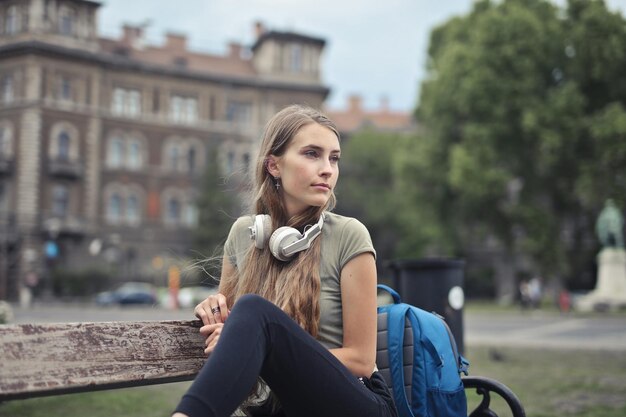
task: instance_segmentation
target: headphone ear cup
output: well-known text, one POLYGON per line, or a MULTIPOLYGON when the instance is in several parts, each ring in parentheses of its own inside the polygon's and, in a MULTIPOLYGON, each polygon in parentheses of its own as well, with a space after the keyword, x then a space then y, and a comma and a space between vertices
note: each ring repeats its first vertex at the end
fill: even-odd
POLYGON ((253 227, 255 232, 255 247, 262 250, 267 241, 269 236, 270 236, 272 224, 270 215, 264 214, 262 215, 256 215, 255 218, 253 227))
POLYGON ((296 229, 288 226, 284 226, 275 230, 272 234, 269 241, 269 248, 274 257, 284 262, 288 261, 294 256, 286 256, 282 254, 282 250, 287 246, 299 240, 302 236, 300 232, 296 229))

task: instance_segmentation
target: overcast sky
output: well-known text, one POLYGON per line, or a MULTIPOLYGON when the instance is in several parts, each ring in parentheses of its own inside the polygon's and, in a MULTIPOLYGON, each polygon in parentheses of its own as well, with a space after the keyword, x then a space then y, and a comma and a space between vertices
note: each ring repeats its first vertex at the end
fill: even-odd
MULTIPOLYGON (((297 32, 323 38, 327 41, 322 63, 323 80, 332 90, 327 104, 332 108, 343 108, 350 93, 362 95, 366 108, 377 108, 382 97, 387 97, 391 109, 409 111, 415 106, 420 81, 423 77, 430 30, 454 16, 467 13, 471 8, 473 0, 103 0, 99 18, 100 34, 109 37, 119 37, 123 23, 146 24, 146 36, 149 43, 163 44, 165 32, 186 33, 190 49, 212 53, 225 53, 228 42, 235 41, 250 46, 254 41, 253 23, 260 20, 268 29, 297 32)), ((605 0, 610 8, 625 13, 626 0, 605 0)), ((561 4, 566 0, 554 0, 561 4)))

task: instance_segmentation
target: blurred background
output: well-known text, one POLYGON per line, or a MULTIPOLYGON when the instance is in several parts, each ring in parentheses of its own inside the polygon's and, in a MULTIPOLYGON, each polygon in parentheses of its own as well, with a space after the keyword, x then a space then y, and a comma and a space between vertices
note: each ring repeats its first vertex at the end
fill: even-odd
POLYGON ((370 229, 377 249, 381 281, 390 282, 389 260, 431 257, 465 259, 465 296, 510 304, 520 300, 522 286, 534 279, 552 303, 564 289, 574 297, 595 288, 600 242, 595 235, 595 222, 608 198, 623 212, 626 202, 626 112, 624 1, 491 1, 407 2, 343 4, 249 0, 236 7, 224 2, 187 1, 184 8, 173 2, 73 1, 0 1, 0 298, 27 304, 33 299, 87 299, 129 281, 150 283, 156 287, 212 286, 219 267, 220 249, 232 220, 242 213, 247 179, 263 124, 276 110, 295 102, 323 108, 337 123, 343 136, 342 178, 337 189, 339 213, 360 218, 370 229))
MULTIPOLYGON (((379 282, 397 284, 394 262, 410 260, 462 260, 462 296, 469 301, 468 337, 476 366, 505 381, 514 373, 528 377, 510 382, 536 416, 561 415, 617 416, 626 413, 624 362, 625 337, 626 267, 623 254, 624 212, 626 205, 626 0, 494 0, 297 2, 288 0, 173 1, 1 0, 0 13, 0 322, 73 318, 76 310, 40 310, 41 305, 115 306, 136 305, 187 309, 216 289, 222 245, 233 220, 244 212, 249 177, 263 124, 277 111, 294 102, 321 108, 337 123, 343 137, 337 213, 359 218, 369 229, 378 253, 379 282), (572 305, 592 291, 612 295, 614 303, 588 303, 591 316, 571 316, 572 305), (614 271, 602 278, 599 254, 608 247, 622 257, 614 271), (532 351, 542 340, 553 348, 587 347, 591 356, 532 351), (501 350, 502 339, 510 329, 523 329, 507 343, 522 350, 501 350), (598 219, 611 207, 610 234, 598 219), (567 395, 555 388, 565 380, 573 381, 567 395), (538 380, 544 381, 534 392, 525 390, 538 380)), ((91 319, 140 317, 123 313, 113 316, 83 316, 91 319)), ((37 415, 35 409, 18 414, 15 406, 10 415, 37 415)), ((174 317, 174 311, 159 312, 159 318, 174 317)))

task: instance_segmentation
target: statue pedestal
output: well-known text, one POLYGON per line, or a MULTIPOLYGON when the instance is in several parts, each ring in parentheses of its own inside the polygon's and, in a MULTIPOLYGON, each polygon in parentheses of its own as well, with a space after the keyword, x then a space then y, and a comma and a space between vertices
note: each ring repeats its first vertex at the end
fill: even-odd
POLYGON ((613 308, 626 308, 626 250, 619 248, 604 248, 598 255, 598 277, 595 289, 588 294, 582 297, 576 303, 576 309, 582 311, 605 310, 613 308))

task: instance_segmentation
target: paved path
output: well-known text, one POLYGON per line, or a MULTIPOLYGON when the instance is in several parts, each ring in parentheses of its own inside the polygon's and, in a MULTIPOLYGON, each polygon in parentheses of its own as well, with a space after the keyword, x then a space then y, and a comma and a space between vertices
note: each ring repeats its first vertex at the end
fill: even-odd
MULTIPOLYGON (((488 313, 466 312, 464 316, 465 326, 465 345, 545 347, 560 349, 582 349, 626 351, 626 316, 622 315, 583 317, 579 316, 564 316, 536 311, 523 313, 519 312, 500 312, 488 313)), ((56 305, 37 305, 27 310, 16 307, 14 313, 16 323, 41 322, 58 322, 164 320, 194 319, 191 308, 177 311, 160 308, 141 308, 137 307, 121 308, 99 308, 89 305, 56 305)))
POLYGON ((561 349, 613 350, 626 351, 626 316, 622 315, 596 316, 563 316, 538 311, 523 313, 474 313, 465 315, 465 342, 469 345, 543 347, 561 349))

